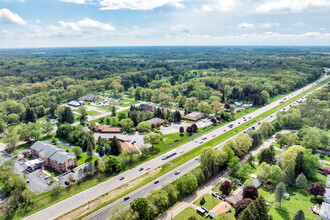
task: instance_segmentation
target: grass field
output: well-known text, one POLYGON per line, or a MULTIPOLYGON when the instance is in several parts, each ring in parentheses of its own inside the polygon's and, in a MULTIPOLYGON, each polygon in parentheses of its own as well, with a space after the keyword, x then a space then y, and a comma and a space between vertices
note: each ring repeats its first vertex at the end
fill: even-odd
POLYGON ((134 101, 136 100, 122 98, 122 101, 117 104, 118 105, 122 107, 129 107, 127 106, 135 105, 141 103, 138 101, 134 101), (125 103, 127 104, 124 104, 125 103))
POLYGON ((95 116, 101 114, 97 111, 93 110, 86 110, 86 113, 90 116, 95 116))
POLYGON ((208 194, 204 194, 204 195, 197 199, 194 203, 196 205, 205 207, 210 210, 215 207, 215 206, 221 202, 221 200, 212 196, 213 195, 208 194), (203 198, 205 199, 205 203, 203 204, 200 203, 200 202, 202 199, 203 198))
MULTIPOLYGON (((197 220, 203 220, 207 219, 209 220, 211 218, 199 215, 195 209, 191 207, 189 207, 185 209, 173 218, 173 220, 187 220, 191 217, 196 217, 197 220)), ((228 214, 223 213, 223 214, 218 215, 214 220, 235 220, 234 214, 234 210, 232 207, 232 212, 228 214)))

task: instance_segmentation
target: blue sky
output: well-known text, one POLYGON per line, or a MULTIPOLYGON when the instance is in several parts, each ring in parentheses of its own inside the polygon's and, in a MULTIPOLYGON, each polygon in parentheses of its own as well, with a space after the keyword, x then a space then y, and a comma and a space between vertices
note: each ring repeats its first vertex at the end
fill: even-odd
POLYGON ((330 46, 330 0, 0 0, 0 48, 50 47, 95 46, 188 45, 319 45, 330 46))

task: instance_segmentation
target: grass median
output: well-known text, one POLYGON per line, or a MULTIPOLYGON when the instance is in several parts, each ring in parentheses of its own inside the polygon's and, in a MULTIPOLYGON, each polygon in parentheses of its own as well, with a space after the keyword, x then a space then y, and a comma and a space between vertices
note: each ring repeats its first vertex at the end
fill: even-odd
POLYGON ((263 119, 273 114, 284 107, 297 100, 303 97, 307 94, 313 91, 330 81, 330 79, 328 79, 323 82, 311 88, 292 98, 269 110, 255 118, 223 134, 188 152, 179 157, 174 159, 168 163, 164 164, 160 172, 156 175, 147 179, 138 185, 126 191, 120 195, 115 198, 110 200, 85 214, 75 219, 82 219, 91 214, 130 193, 142 186, 154 180, 179 166, 188 161, 199 155, 201 150, 206 147, 214 147, 222 142, 244 130, 263 119))

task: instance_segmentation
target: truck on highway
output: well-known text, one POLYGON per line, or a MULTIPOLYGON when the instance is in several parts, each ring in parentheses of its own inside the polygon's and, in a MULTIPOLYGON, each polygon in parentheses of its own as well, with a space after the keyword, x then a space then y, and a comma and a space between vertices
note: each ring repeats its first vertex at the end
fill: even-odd
POLYGON ((164 160, 176 154, 177 153, 176 149, 173 150, 166 153, 162 156, 162 160, 164 160))

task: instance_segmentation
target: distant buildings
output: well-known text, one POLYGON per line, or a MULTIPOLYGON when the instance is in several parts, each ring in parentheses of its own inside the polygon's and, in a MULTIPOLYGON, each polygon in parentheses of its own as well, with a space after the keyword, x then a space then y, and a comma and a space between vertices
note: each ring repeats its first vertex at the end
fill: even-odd
POLYGON ((108 125, 100 125, 100 124, 96 122, 95 125, 95 132, 104 133, 121 133, 122 131, 122 129, 118 127, 112 127, 108 125))
POLYGON ((94 95, 90 94, 85 96, 84 96, 77 99, 79 101, 83 101, 94 102, 98 100, 99 98, 99 96, 98 95, 94 95))
POLYGON ((156 127, 157 127, 163 124, 164 122, 164 120, 159 118, 152 118, 152 119, 145 121, 147 122, 156 127))
POLYGON ((67 153, 65 149, 61 146, 57 146, 53 145, 48 141, 37 141, 37 142, 33 144, 30 148, 31 150, 31 154, 37 156, 44 161, 45 166, 47 166, 51 167, 59 172, 63 172, 68 170, 69 168, 74 166, 77 165, 77 161, 75 153, 71 152, 72 153, 67 153))
POLYGON ((154 111, 155 107, 147 104, 140 104, 140 108, 143 110, 152 111, 154 111))
POLYGON ((186 120, 190 121, 194 121, 194 122, 199 120, 203 118, 204 117, 204 113, 198 112, 193 112, 189 114, 184 116, 183 119, 186 120))

